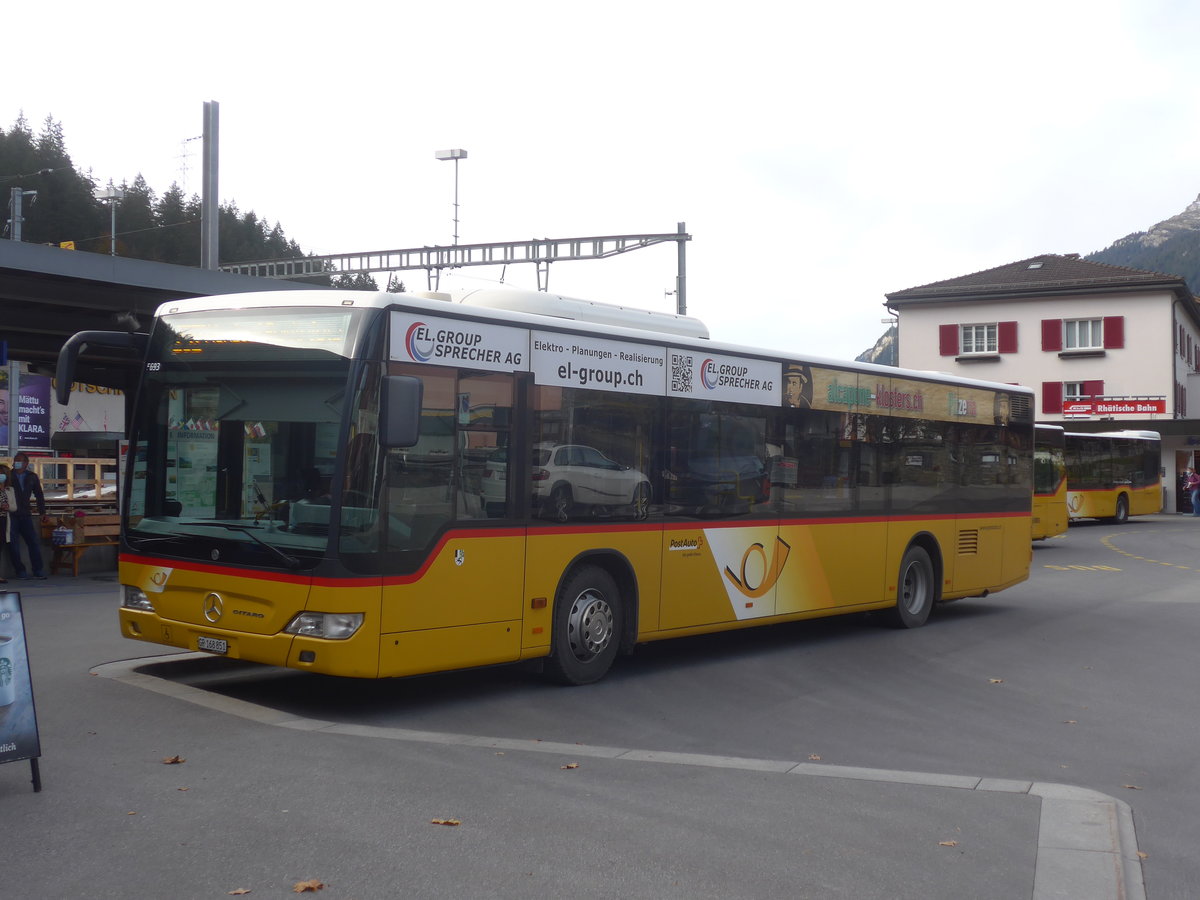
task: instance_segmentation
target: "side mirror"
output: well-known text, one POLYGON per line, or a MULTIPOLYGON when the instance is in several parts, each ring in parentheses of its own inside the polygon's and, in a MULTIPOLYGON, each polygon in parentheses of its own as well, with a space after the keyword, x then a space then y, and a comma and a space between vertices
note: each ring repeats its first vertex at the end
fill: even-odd
POLYGON ((78 357, 86 346, 103 347, 128 351, 139 358, 144 357, 148 343, 148 334, 137 332, 114 332, 86 331, 76 333, 65 342, 59 353, 56 370, 56 399, 60 405, 66 405, 69 401, 71 386, 75 379, 75 371, 78 357))
POLYGON ((421 411, 423 404, 423 382, 415 376, 384 376, 381 387, 381 407, 384 417, 382 437, 383 448, 404 448, 414 446, 419 440, 421 411))

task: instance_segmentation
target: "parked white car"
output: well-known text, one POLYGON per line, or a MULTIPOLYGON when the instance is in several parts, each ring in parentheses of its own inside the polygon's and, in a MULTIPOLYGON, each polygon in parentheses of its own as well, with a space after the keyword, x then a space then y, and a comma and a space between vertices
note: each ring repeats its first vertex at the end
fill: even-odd
POLYGON ((574 510, 582 506, 596 512, 606 512, 620 506, 631 506, 634 517, 643 519, 648 515, 651 492, 650 482, 643 472, 610 459, 597 449, 586 445, 539 443, 534 446, 532 480, 535 504, 544 515, 565 522, 574 510))

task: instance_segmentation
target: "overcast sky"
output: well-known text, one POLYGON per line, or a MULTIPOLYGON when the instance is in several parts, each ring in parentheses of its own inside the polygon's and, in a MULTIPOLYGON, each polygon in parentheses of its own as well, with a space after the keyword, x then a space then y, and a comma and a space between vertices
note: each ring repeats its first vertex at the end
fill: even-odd
MULTIPOLYGON (((669 232, 686 222, 688 312, 706 321, 715 339, 843 358, 857 356, 883 332, 884 294, 1046 253, 1088 253, 1182 211, 1200 192, 1200 53, 1200 4, 1187 0, 1012 0, 1004 4, 878 0, 856 2, 558 2, 332 3, 120 2, 104 7, 70 0, 6 43, 0 126, 7 130, 22 110, 36 133, 47 115, 62 123, 72 160, 102 182, 144 177, 160 195, 174 181, 199 194, 203 101, 220 103, 220 197, 281 227, 309 253, 338 253, 450 244, 453 232, 453 163, 435 161, 435 150, 463 147, 470 155, 459 166, 460 243, 669 232)), ((552 292, 673 312, 676 245, 664 244, 608 261, 559 262, 549 270, 552 292)), ((465 270, 442 286, 536 285, 534 266, 465 270)), ((403 275, 411 289, 426 288, 423 272, 403 275)))

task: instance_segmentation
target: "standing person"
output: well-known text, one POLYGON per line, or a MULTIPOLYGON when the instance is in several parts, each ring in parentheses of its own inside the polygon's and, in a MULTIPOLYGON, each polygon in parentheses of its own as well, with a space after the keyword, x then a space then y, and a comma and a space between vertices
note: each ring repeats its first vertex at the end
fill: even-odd
POLYGON ((31 567, 35 578, 43 581, 46 577, 41 552, 39 531, 34 522, 31 502, 36 501, 38 513, 44 520, 46 513, 44 496, 39 477, 29 469, 29 457, 23 450, 14 456, 12 486, 16 502, 15 509, 9 513, 9 544, 12 563, 18 580, 29 578, 22 563, 19 545, 20 539, 24 540, 28 549, 31 567))
POLYGON ((1194 468, 1187 468, 1187 479, 1185 486, 1189 493, 1192 509, 1192 515, 1200 518, 1200 475, 1194 468))
MULTIPOLYGON (((0 535, 3 539, 3 543, 7 544, 11 537, 11 525, 16 506, 16 501, 11 482, 11 474, 8 466, 0 464, 0 535)), ((7 584, 7 579, 0 576, 0 584, 7 584)))

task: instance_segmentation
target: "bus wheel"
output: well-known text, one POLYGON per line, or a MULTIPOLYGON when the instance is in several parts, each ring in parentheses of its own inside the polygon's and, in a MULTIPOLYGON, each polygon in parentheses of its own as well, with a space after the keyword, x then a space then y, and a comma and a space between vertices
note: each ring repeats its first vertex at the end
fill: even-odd
POLYGON ((924 625, 930 614, 935 596, 935 584, 933 567, 928 553, 920 546, 913 546, 908 549, 901 563, 897 589, 897 604, 891 612, 891 624, 898 628, 912 628, 924 625))
POLYGON ((550 498, 550 509, 551 517, 557 521, 562 522, 568 521, 573 504, 571 490, 567 485, 559 485, 553 491, 550 498))
POLYGON ((584 566, 577 569, 561 587, 555 602, 551 654, 547 663, 547 674, 562 684, 577 685, 595 682, 607 673, 617 654, 623 611, 615 582, 607 572, 596 566, 584 566))
POLYGON ((1122 525, 1127 523, 1129 518, 1129 507, 1127 495, 1122 494, 1118 497, 1114 515, 1110 521, 1115 524, 1122 525))

